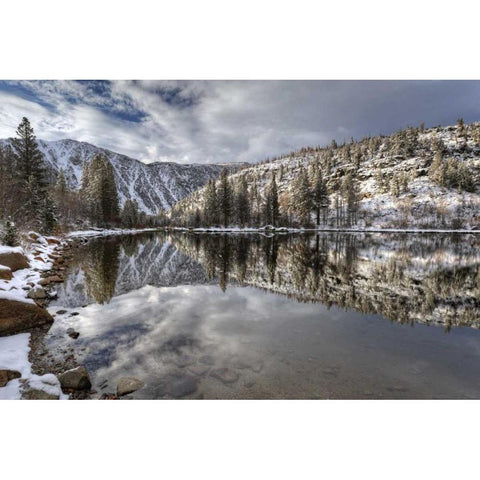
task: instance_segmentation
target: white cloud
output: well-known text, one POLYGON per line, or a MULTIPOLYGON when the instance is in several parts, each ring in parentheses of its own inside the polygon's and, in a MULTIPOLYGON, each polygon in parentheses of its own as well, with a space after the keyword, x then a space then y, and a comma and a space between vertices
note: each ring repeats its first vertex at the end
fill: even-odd
POLYGON ((12 82, 9 86, 28 90, 32 96, 14 94, 13 88, 0 91, 0 137, 12 136, 22 116, 29 117, 39 138, 49 139, 70 138, 89 142, 148 162, 157 161, 201 162, 255 161, 303 146, 329 143, 333 137, 340 141, 371 134, 389 133, 407 125, 453 123, 461 115, 468 121, 478 120, 480 109, 472 99, 479 95, 479 82, 368 82, 304 81, 298 82, 262 81, 115 81, 92 89, 92 84, 69 81, 47 82, 12 82), (132 113, 139 114, 135 121, 124 120, 132 113))

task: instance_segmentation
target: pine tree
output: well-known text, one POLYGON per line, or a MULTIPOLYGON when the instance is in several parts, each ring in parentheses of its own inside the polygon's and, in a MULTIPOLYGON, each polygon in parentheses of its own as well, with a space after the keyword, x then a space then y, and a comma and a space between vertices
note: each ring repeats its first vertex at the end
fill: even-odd
POLYGON ((221 173, 219 189, 218 190, 218 201, 220 216, 224 227, 228 226, 230 222, 233 210, 233 194, 232 187, 228 179, 228 171, 224 168, 221 173))
POLYGON ((204 212, 206 224, 210 226, 218 223, 219 215, 218 203, 215 180, 211 179, 208 183, 205 191, 204 212))
POLYGON ((316 214, 316 221, 317 227, 320 223, 320 213, 323 212, 323 222, 325 223, 328 216, 328 193, 327 186, 323 179, 320 169, 317 169, 313 181, 312 191, 313 195, 313 204, 316 214))
POLYGON ((29 121, 25 116, 24 116, 16 131, 17 137, 12 139, 16 164, 17 174, 22 181, 26 182, 33 178, 39 191, 42 193, 46 186, 45 177, 45 170, 43 156, 38 147, 34 133, 29 121))
POLYGON ((56 207, 54 202, 50 195, 46 194, 43 200, 43 206, 42 211, 43 215, 42 228, 42 232, 46 234, 50 234, 52 233, 57 221, 56 212, 56 207))
POLYGON ((131 200, 129 199, 125 201, 121 214, 121 220, 122 226, 128 228, 132 228, 136 227, 139 222, 139 216, 138 205, 136 200, 131 200))
POLYGON ((303 167, 301 167, 296 178, 293 182, 290 203, 290 207, 297 216, 302 226, 310 223, 310 215, 312 208, 312 197, 307 173, 303 167))
POLYGON ((61 168, 58 175, 57 180, 55 187, 55 193, 58 197, 60 201, 65 198, 68 191, 68 189, 64 171, 63 168, 61 168))
POLYGON ((16 131, 17 137, 12 139, 13 151, 13 156, 17 181, 19 186, 19 191, 20 199, 23 204, 23 214, 22 219, 26 224, 30 223, 37 228, 41 228, 43 224, 43 214, 42 210, 46 193, 45 169, 43 155, 39 150, 33 130, 28 119, 25 116, 16 131))
POLYGON ((357 183, 353 178, 353 177, 349 172, 344 179, 342 186, 342 195, 344 199, 346 205, 347 211, 347 222, 348 226, 357 224, 357 217, 359 197, 358 187, 357 183))
POLYGON ((11 247, 18 245, 18 239, 17 230, 14 222, 9 218, 6 222, 5 225, 3 235, 2 234, 1 240, 3 244, 9 246, 13 246, 11 247))
POLYGON ((428 174, 431 180, 441 186, 445 186, 446 182, 446 165, 444 161, 442 151, 438 150, 435 155, 434 159, 429 169, 428 174))
POLYGON ((20 191, 17 180, 14 173, 14 162, 13 153, 10 146, 2 147, 0 144, 0 218, 5 218, 14 214, 14 213, 23 202, 21 196, 19 195, 20 191))
POLYGON ((96 154, 84 170, 82 180, 81 196, 87 207, 87 213, 91 221, 99 225, 107 225, 112 223, 119 217, 119 207, 118 194, 115 182, 113 167, 105 156, 101 154, 96 154))
POLYGON ((271 207, 271 223, 275 226, 277 226, 279 218, 279 204, 277 186, 274 174, 269 188, 269 192, 271 207))
POLYGON ((245 176, 241 176, 237 188, 235 199, 235 210, 237 218, 239 223, 242 227, 250 223, 250 217, 251 213, 250 206, 249 196, 247 184, 245 176))

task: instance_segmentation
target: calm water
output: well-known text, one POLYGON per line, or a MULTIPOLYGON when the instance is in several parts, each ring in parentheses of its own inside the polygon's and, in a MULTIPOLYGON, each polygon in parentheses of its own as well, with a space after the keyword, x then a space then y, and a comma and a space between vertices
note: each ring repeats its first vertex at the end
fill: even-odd
POLYGON ((98 393, 114 392, 120 376, 133 376, 145 381, 146 386, 131 396, 142 398, 480 398, 480 332, 475 327, 480 326, 480 238, 473 235, 341 234, 300 235, 209 235, 161 233, 93 240, 77 250, 52 311, 65 307, 68 313, 58 316, 47 340, 52 351, 72 346, 77 360, 88 368, 98 393), (69 326, 81 333, 75 342, 64 334, 69 326))

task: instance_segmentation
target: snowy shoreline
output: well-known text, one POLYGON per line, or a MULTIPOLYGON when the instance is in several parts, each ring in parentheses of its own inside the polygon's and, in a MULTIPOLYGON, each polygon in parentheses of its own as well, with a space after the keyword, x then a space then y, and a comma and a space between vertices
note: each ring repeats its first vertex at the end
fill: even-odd
POLYGON ((325 232, 366 233, 430 233, 453 234, 480 234, 480 230, 455 229, 398 229, 376 228, 293 228, 279 227, 281 228, 269 227, 252 228, 226 227, 225 228, 215 227, 210 228, 204 227, 195 228, 179 227, 172 227, 169 229, 176 231, 182 231, 198 233, 283 233, 325 232))

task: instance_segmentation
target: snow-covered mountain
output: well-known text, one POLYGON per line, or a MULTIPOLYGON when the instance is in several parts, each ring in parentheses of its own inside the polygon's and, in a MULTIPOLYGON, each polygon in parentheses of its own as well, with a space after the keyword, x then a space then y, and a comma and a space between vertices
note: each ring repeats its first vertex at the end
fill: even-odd
MULTIPOLYGON (((358 227, 389 228, 413 228, 480 229, 480 122, 461 127, 457 125, 425 129, 421 127, 407 129, 388 136, 367 137, 357 142, 352 141, 341 145, 334 143, 327 147, 305 148, 243 169, 230 175, 230 181, 235 184, 241 177, 245 178, 250 188, 254 185, 258 195, 259 209, 264 203, 268 186, 274 174, 277 182, 280 212, 287 216, 292 202, 292 186, 302 168, 309 170, 317 162, 329 189, 329 211, 328 226, 335 226, 335 195, 341 191, 341 183, 349 173, 358 185, 358 227), (446 184, 442 185, 432 179, 430 168, 439 150, 442 151, 445 168, 451 160, 455 170, 462 166, 471 174, 472 188, 468 189, 446 184)), ((180 201, 171 211, 177 218, 191 219, 196 209, 205 205, 205 187, 180 201)), ((312 213, 312 223, 316 219, 312 213)))
MULTIPOLYGON (((128 199, 136 199, 140 209, 149 214, 156 214, 160 208, 167 210, 175 203, 205 185, 209 179, 218 176, 223 166, 216 164, 182 164, 162 162, 147 164, 124 155, 83 142, 67 139, 55 141, 46 141, 38 139, 37 143, 44 156, 49 169, 50 180, 54 181, 60 169, 63 168, 70 188, 79 189, 81 182, 83 161, 89 161, 96 153, 102 153, 108 158, 114 168, 117 187, 121 204, 128 199)), ((5 145, 10 140, 0 140, 5 145)))

